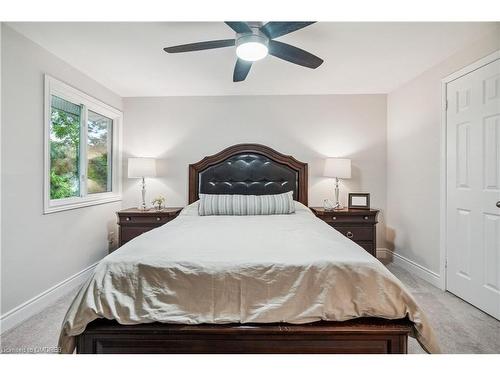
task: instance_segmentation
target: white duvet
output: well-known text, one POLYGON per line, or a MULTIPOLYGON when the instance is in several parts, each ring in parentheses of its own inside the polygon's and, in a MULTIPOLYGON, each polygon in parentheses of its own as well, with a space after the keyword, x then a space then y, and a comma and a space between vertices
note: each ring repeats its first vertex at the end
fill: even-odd
POLYGON ((248 216, 197 216, 197 202, 185 208, 177 218, 165 225, 139 236, 103 259, 75 298, 64 319, 59 344, 65 353, 74 351, 75 336, 83 332, 88 323, 99 318, 114 319, 123 325, 155 322, 191 324, 210 323, 269 323, 274 322, 303 323, 321 320, 342 321, 359 317, 377 317, 393 319, 408 317, 414 324, 414 335, 427 351, 440 352, 437 343, 423 313, 409 292, 381 263, 361 248, 312 214, 308 208, 296 202, 296 213, 288 215, 248 216))

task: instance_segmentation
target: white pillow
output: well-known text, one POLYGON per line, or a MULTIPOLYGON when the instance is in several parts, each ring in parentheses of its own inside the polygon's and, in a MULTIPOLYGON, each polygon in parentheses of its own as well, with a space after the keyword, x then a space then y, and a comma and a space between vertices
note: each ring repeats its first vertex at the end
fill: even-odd
POLYGON ((267 195, 238 195, 216 194, 199 194, 200 198, 198 208, 198 212, 200 216, 217 215, 263 215, 290 214, 295 212, 295 204, 293 198, 293 191, 281 194, 267 195))

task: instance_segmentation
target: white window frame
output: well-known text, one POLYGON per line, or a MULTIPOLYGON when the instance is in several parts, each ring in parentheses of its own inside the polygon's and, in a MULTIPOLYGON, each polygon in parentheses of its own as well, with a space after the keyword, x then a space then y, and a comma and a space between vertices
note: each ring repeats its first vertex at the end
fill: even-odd
POLYGON ((123 118, 122 112, 46 74, 44 80, 45 85, 44 108, 44 214, 119 201, 122 199, 122 161, 121 157, 122 139, 121 133, 123 118), (60 199, 50 199, 50 140, 51 118, 51 100, 52 94, 83 107, 81 123, 85 126, 81 126, 80 175, 80 196, 60 199), (86 155, 87 149, 87 118, 88 110, 98 113, 113 120, 112 135, 112 158, 111 173, 112 191, 101 193, 87 194, 86 177, 87 159, 86 155))

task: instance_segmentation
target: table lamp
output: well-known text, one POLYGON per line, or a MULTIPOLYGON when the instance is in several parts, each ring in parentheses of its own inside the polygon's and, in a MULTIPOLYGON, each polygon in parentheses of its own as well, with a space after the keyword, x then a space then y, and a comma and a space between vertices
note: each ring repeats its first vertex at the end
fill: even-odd
POLYGON ((351 178, 351 159, 329 158, 325 160, 324 172, 322 176, 335 178, 335 204, 333 207, 334 210, 343 209, 339 201, 339 179, 347 179, 351 178))
POLYGON ((138 208, 146 211, 147 207, 145 201, 146 190, 145 181, 146 177, 156 177, 156 160, 153 158, 133 157, 135 158, 128 158, 128 178, 142 178, 142 201, 141 206, 138 208))

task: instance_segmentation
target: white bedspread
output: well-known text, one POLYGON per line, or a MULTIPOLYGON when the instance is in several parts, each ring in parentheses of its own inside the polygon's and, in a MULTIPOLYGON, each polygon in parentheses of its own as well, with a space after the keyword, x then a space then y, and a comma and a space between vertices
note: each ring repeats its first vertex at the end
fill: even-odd
POLYGON ((196 203, 185 208, 178 218, 163 226, 139 236, 105 258, 99 263, 90 279, 83 285, 64 318, 59 344, 65 353, 73 352, 75 344, 74 336, 82 333, 89 322, 99 318, 115 319, 122 324, 134 324, 154 322, 193 324, 206 323, 265 323, 276 322, 303 323, 321 320, 342 321, 359 317, 403 318, 407 315, 414 324, 414 334, 424 348, 431 352, 439 352, 439 348, 423 313, 407 289, 378 261, 357 245, 316 217, 304 206, 297 203, 297 213, 289 215, 252 216, 197 216, 196 203))

